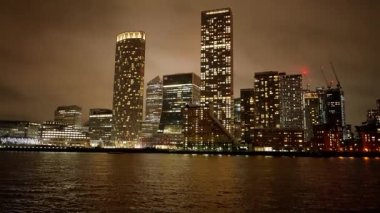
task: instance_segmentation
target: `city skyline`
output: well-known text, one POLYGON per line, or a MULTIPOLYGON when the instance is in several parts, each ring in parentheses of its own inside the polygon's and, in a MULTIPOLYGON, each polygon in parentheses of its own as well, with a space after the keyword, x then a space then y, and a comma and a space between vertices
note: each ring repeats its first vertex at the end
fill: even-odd
MULTIPOLYGON (((347 123, 358 124, 363 121, 365 112, 379 96, 375 88, 378 77, 376 55, 375 49, 377 44, 376 38, 379 30, 375 28, 375 13, 377 8, 368 1, 361 3, 345 2, 344 6, 335 3, 323 5, 310 2, 303 3, 300 7, 309 10, 315 6, 316 11, 304 20, 292 18, 297 22, 289 25, 289 18, 283 22, 278 18, 270 17, 274 20, 246 21, 255 18, 257 14, 247 12, 250 8, 259 11, 255 6, 268 9, 273 7, 273 11, 282 7, 287 8, 295 7, 295 3, 277 6, 272 3, 257 2, 257 5, 248 5, 248 1, 229 2, 225 1, 218 3, 211 1, 207 3, 195 2, 193 6, 182 2, 176 3, 168 2, 168 9, 158 6, 165 11, 170 11, 169 15, 177 15, 178 19, 169 25, 167 15, 156 14, 154 2, 148 6, 143 3, 136 3, 138 8, 146 9, 155 18, 146 20, 141 14, 134 14, 130 17, 116 8, 113 2, 97 6, 91 3, 90 10, 81 15, 72 7, 65 5, 57 14, 67 13, 75 16, 57 17, 43 9, 57 9, 59 4, 45 3, 39 5, 42 9, 31 3, 16 9, 22 11, 30 7, 27 13, 11 13, 15 6, 10 3, 2 9, 2 20, 12 36, 1 34, 0 50, 1 62, 0 97, 3 102, 0 108, 0 119, 43 121, 52 119, 51 111, 58 106, 74 104, 83 107, 84 117, 88 117, 88 109, 98 107, 110 108, 112 104, 112 90, 114 63, 115 35, 123 31, 142 30, 147 33, 147 47, 145 84, 155 76, 176 73, 194 72, 199 74, 200 12, 209 9, 229 7, 234 11, 234 89, 236 98, 241 88, 251 88, 254 73, 269 70, 276 70, 294 74, 309 70, 309 76, 304 80, 313 87, 325 85, 319 69, 320 65, 328 66, 329 61, 333 61, 335 65, 346 96, 347 123), (133 18, 131 21, 122 22, 110 14, 103 21, 97 22, 100 18, 94 16, 103 9, 108 12, 115 11, 116 16, 133 18), (326 17, 317 15, 339 18, 329 25, 324 26, 327 22, 326 17), (281 31, 280 35, 262 36, 275 29, 281 31), (27 24, 35 27, 18 32, 18 28, 27 24), (170 31, 159 32, 152 24, 170 31), (302 29, 312 29, 296 31, 295 25, 300 25, 302 29), (337 27, 342 32, 332 31, 331 27, 337 27), (317 17, 322 18, 322 22, 314 23, 317 17), (99 36, 88 36, 96 32, 101 32, 99 36), (357 29, 365 30, 360 34, 356 33, 357 29), (53 19, 45 20, 49 15, 53 15, 53 19), (244 26, 247 22, 252 25, 248 28, 244 26), (105 26, 114 22, 112 27, 105 26), (256 47, 250 49, 243 46, 256 47), (98 45, 92 45, 92 40, 98 45)), ((123 7, 128 9, 128 5, 118 5, 123 7)), ((329 71, 329 80, 333 77, 329 71)), ((86 6, 77 4, 78 8, 86 6)), ((279 17, 286 16, 280 12, 279 17)))

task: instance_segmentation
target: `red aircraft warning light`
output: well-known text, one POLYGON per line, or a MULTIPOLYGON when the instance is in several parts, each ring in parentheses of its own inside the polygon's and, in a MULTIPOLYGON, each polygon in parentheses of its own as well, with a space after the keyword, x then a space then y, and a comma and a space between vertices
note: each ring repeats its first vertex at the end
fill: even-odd
POLYGON ((307 76, 309 74, 309 70, 308 67, 304 66, 300 68, 300 72, 303 76, 307 76))

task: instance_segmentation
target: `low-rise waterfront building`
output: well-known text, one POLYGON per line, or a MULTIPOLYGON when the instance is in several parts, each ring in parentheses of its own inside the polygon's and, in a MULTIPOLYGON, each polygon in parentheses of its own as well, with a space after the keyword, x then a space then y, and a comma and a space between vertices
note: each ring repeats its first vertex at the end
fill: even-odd
POLYGON ((113 113, 111 109, 105 109, 97 108, 95 109, 90 109, 89 117, 89 121, 88 125, 89 129, 89 135, 91 143, 91 145, 97 146, 101 146, 105 144, 109 144, 111 142, 112 122, 112 113, 113 113))
POLYGON ((186 107, 182 108, 184 141, 183 148, 189 150, 211 150, 216 151, 227 150, 231 150, 235 147, 234 138, 217 118, 212 107, 206 107, 198 105, 186 105, 186 107))
POLYGON ((46 145, 67 146, 71 146, 88 147, 90 146, 89 141, 89 137, 80 130, 75 128, 72 126, 60 123, 53 121, 46 121, 41 125, 40 132, 41 143, 46 145))

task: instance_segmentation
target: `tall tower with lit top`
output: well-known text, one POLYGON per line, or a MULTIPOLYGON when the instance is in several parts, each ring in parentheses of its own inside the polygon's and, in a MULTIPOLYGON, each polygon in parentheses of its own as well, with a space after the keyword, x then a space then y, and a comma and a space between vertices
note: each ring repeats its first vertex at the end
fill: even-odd
POLYGON ((233 129, 233 49, 232 16, 231 8, 228 8, 214 10, 204 11, 201 14, 201 105, 203 106, 212 105, 216 115, 226 129, 231 133, 233 129))
POLYGON ((133 142, 137 141, 140 129, 140 125, 143 118, 143 105, 144 83, 145 48, 145 33, 141 31, 129 32, 122 33, 117 36, 115 64, 114 89, 113 100, 113 137, 115 142, 120 145, 127 146, 133 145, 133 142))

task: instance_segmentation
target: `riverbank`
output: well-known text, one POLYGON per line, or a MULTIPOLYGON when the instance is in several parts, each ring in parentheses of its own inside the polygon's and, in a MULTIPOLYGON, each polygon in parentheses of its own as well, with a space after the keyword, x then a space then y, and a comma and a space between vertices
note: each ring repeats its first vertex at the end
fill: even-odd
POLYGON ((189 154, 212 155, 232 155, 255 156, 271 156, 306 157, 359 157, 380 158, 380 153, 374 152, 284 152, 264 151, 266 152, 258 151, 247 151, 243 150, 239 151, 203 151, 181 150, 154 149, 148 148, 141 149, 123 148, 88 148, 78 147, 38 146, 0 146, 0 151, 32 152, 73 152, 96 153, 123 154, 124 153, 148 153, 171 154, 189 154))

